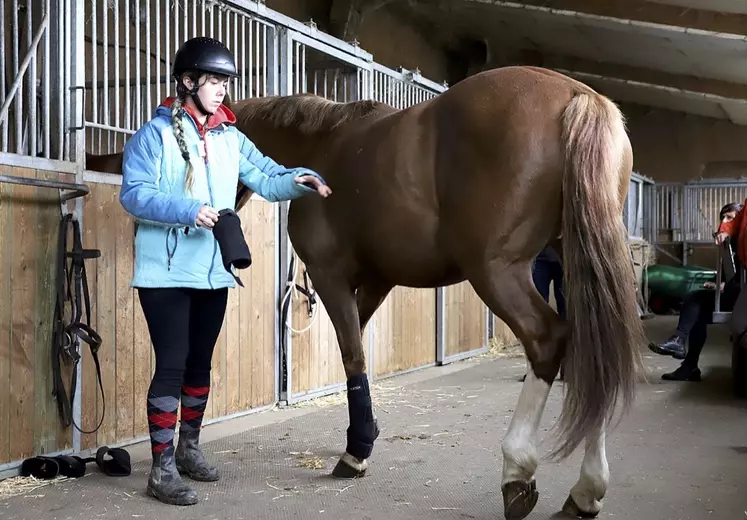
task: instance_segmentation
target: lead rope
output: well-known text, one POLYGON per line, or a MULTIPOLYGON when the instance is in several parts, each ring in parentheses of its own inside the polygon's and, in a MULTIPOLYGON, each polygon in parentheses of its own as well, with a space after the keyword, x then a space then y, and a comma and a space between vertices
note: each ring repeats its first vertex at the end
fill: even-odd
POLYGON ((285 289, 285 293, 281 302, 281 306, 284 318, 283 323, 286 328, 296 334, 301 334, 309 331, 316 321, 318 314, 318 303, 315 291, 310 286, 307 272, 304 268, 303 277, 304 285, 300 286, 296 282, 299 272, 300 263, 294 251, 291 257, 291 265, 289 266, 288 277, 285 289), (293 295, 293 300, 297 301, 300 300, 299 292, 307 298, 308 309, 308 313, 311 319, 308 325, 304 328, 299 330, 292 327, 289 322, 288 317, 290 313, 290 305, 286 306, 289 298, 293 295))

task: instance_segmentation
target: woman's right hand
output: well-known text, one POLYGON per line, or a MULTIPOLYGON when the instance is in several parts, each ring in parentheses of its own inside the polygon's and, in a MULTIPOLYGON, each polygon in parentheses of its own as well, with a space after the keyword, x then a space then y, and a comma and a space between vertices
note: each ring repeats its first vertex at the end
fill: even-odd
POLYGON ((196 225, 199 227, 203 227, 211 230, 218 221, 219 217, 218 212, 213 208, 207 205, 203 205, 199 210, 196 219, 196 225))
POLYGON ((727 233, 723 232, 716 234, 716 243, 720 245, 730 236, 727 233))

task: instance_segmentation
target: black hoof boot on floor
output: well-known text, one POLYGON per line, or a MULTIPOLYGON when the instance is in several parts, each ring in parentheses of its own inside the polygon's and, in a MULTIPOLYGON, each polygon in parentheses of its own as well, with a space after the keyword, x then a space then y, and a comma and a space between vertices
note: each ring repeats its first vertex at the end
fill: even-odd
POLYGON ((219 480, 220 477, 218 469, 208 464, 203 453, 199 447, 199 432, 180 432, 176 453, 176 465, 179 472, 195 481, 212 482, 219 480))
POLYGON ((683 366, 681 366, 672 372, 663 374, 661 379, 672 381, 686 381, 697 382, 701 381, 701 373, 700 369, 696 367, 694 368, 683 366))
POLYGON ((527 517, 535 507, 538 500, 538 492, 536 488, 536 481, 532 480, 531 482, 525 482, 519 481, 509 482, 502 486, 502 490, 504 505, 504 515, 507 520, 521 520, 527 517))
POLYGON ((196 491, 184 483, 176 467, 174 455, 174 448, 170 447, 163 452, 153 454, 153 464, 147 487, 147 493, 164 503, 172 505, 193 505, 197 503, 198 499, 196 491))
POLYGON ((649 349, 658 354, 672 357, 680 360, 686 358, 686 352, 685 341, 680 337, 675 335, 666 340, 666 341, 659 344, 653 343, 649 343, 649 349))

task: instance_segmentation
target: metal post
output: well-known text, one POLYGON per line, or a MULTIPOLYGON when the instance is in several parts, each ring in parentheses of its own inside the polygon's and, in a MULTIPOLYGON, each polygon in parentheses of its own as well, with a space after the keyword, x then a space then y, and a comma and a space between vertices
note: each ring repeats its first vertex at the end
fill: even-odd
MULTIPOLYGON (((71 31, 69 41, 72 48, 68 72, 70 80, 67 85, 70 89, 69 96, 70 104, 67 110, 68 115, 67 124, 70 134, 70 159, 76 163, 76 184, 82 184, 85 165, 85 115, 84 111, 85 75, 85 0, 66 0, 67 8, 62 15, 71 18, 71 31)), ((73 403, 73 416, 78 424, 82 424, 82 409, 81 400, 85 385, 82 374, 83 361, 77 366, 77 376, 79 384, 73 403)), ((83 227, 83 210, 84 202, 82 197, 75 200, 74 216, 83 227)), ((73 437, 73 452, 79 452, 81 448, 81 432, 74 428, 73 437)))
MULTIPOLYGON (((284 218, 287 222, 287 208, 278 204, 274 204, 275 231, 274 236, 275 250, 274 261, 275 299, 276 303, 275 312, 274 342, 275 372, 274 394, 276 401, 287 400, 283 394, 281 374, 283 370, 282 364, 283 360, 281 355, 283 330, 285 326, 282 319, 282 311, 281 304, 285 289, 285 277, 288 270, 282 268, 288 264, 284 260, 282 245, 287 239, 284 229, 281 224, 284 218)), ((277 29, 264 32, 267 36, 266 47, 266 57, 267 65, 265 69, 265 74, 269 74, 269 78, 265 77, 266 95, 273 96, 279 94, 279 37, 277 29)), ((247 92, 252 90, 248 87, 247 92)))
MULTIPOLYGON (((278 252, 278 262, 280 274, 278 282, 278 288, 280 295, 276 309, 279 332, 286 340, 279 345, 278 359, 279 397, 280 401, 290 402, 292 394, 292 337, 285 323, 292 324, 292 308, 289 308, 287 322, 283 320, 280 302, 286 290, 285 284, 293 253, 287 230, 289 202, 278 203, 279 218, 277 222, 278 252)), ((276 42, 277 54, 273 56, 279 56, 279 61, 272 64, 273 70, 279 77, 279 90, 277 94, 283 96, 292 94, 292 74, 293 60, 291 59, 292 37, 288 29, 279 26, 276 35, 276 42)))
POLYGON ((445 364, 446 360, 446 321, 445 296, 446 287, 438 287, 436 290, 436 310, 435 308, 436 317, 435 321, 436 331, 435 335, 436 339, 436 362, 439 366, 445 364))
POLYGON ((687 265, 687 245, 688 233, 687 233, 689 222, 690 213, 689 210, 689 199, 688 195, 689 191, 685 185, 682 190, 681 203, 680 207, 681 211, 680 230, 682 242, 682 266, 687 265))

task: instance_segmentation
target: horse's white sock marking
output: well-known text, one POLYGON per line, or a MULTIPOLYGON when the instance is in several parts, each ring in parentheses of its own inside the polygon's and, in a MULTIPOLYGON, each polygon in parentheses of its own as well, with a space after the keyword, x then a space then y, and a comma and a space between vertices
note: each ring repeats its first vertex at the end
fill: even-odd
POLYGON ((582 463, 579 479, 571 491, 571 495, 576 504, 584 513, 598 513, 602 507, 602 501, 607 489, 610 475, 606 452, 605 441, 606 437, 604 429, 601 434, 588 436, 585 442, 585 453, 582 463))
POLYGON ((341 460, 356 471, 360 472, 364 471, 368 469, 368 461, 369 460, 365 459, 361 461, 355 457, 346 452, 342 455, 341 460))
POLYGON ((502 484, 514 481, 530 481, 534 475, 537 467, 537 453, 536 438, 539 425, 550 390, 550 385, 538 378, 530 368, 527 373, 518 402, 506 435, 502 444, 503 460, 503 471, 502 484))

